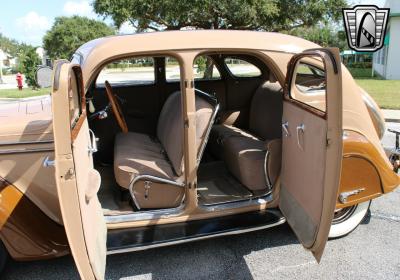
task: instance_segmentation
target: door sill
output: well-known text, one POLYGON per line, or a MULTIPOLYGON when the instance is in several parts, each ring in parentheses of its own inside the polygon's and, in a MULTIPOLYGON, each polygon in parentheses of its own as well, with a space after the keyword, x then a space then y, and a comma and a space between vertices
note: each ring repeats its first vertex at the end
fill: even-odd
POLYGON ((239 234, 269 228, 285 223, 286 220, 278 210, 263 210, 261 211, 253 212, 201 220, 195 220, 181 223, 157 225, 136 228, 108 230, 107 247, 107 254, 116 254, 128 252, 144 250, 153 248, 178 244, 199 240, 202 240, 215 237, 239 234))

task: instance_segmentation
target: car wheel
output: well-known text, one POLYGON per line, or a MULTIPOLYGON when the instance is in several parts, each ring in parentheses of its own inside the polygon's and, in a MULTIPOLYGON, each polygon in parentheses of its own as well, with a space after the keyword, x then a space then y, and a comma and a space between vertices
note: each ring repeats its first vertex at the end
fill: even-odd
POLYGON ((329 234, 329 238, 337 238, 345 236, 354 230, 363 220, 367 214, 370 207, 371 201, 361 203, 352 206, 339 209, 336 209, 330 230, 329 234))
POLYGON ((8 259, 8 253, 5 247, 1 241, 0 242, 0 275, 2 275, 2 273, 5 267, 6 263, 8 259))

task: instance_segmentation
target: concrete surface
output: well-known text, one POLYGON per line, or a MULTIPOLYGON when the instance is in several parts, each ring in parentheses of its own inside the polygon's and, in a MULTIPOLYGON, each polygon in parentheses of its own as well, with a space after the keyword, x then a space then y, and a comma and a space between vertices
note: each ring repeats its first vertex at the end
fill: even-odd
MULTIPOLYGON (((297 279, 400 279, 400 188, 394 192, 373 201, 370 213, 367 218, 354 232, 343 238, 329 241, 321 263, 317 264, 310 253, 303 249, 290 229, 286 224, 275 228, 236 236, 226 237, 140 252, 119 255, 109 256, 107 262, 106 279, 297 279)), ((10 262, 4 274, 1 279, 25 279, 29 280, 42 279, 79 279, 71 256, 58 259, 25 263, 10 262)), ((394 141, 390 138, 390 134, 386 134, 383 140, 384 145, 393 147, 394 141)), ((400 125, 388 123, 388 127, 396 127, 400 125)))

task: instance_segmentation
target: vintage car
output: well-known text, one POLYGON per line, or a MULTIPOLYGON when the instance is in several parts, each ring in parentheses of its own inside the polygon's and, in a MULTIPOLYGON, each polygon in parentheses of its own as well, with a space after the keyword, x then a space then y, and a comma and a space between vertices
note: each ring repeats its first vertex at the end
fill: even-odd
POLYGON ((325 48, 296 37, 274 33, 242 31, 173 31, 108 37, 90 41, 79 48, 70 60, 56 61, 53 68, 51 97, 1 106, 0 114, 0 229, 2 262, 7 254, 19 261, 53 258, 71 253, 82 279, 104 279, 106 254, 114 254, 269 228, 288 222, 304 248, 311 251, 319 262, 328 238, 342 237, 355 229, 367 213, 371 200, 391 191, 399 185, 400 179, 380 143, 386 127, 379 108, 369 95, 358 86, 340 60, 338 48, 325 48))

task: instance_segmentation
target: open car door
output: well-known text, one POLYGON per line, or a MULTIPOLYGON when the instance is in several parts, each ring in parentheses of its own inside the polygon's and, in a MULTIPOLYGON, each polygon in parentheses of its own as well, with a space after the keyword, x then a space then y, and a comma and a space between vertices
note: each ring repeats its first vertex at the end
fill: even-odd
POLYGON ((342 82, 339 50, 335 49, 316 49, 308 50, 294 56, 289 63, 285 86, 282 126, 283 130, 282 151, 282 162, 280 200, 280 209, 298 238, 306 249, 311 250, 319 263, 326 244, 334 212, 339 187, 342 156, 342 82))
POLYGON ((106 255, 106 240, 107 232, 101 206, 97 197, 97 192, 100 186, 101 181, 99 173, 93 167, 92 153, 96 151, 96 140, 89 130, 86 112, 86 105, 82 79, 81 66, 63 61, 57 61, 54 68, 52 99, 53 123, 55 147, 55 168, 58 196, 64 225, 72 254, 79 273, 82 279, 104 279, 106 255))

